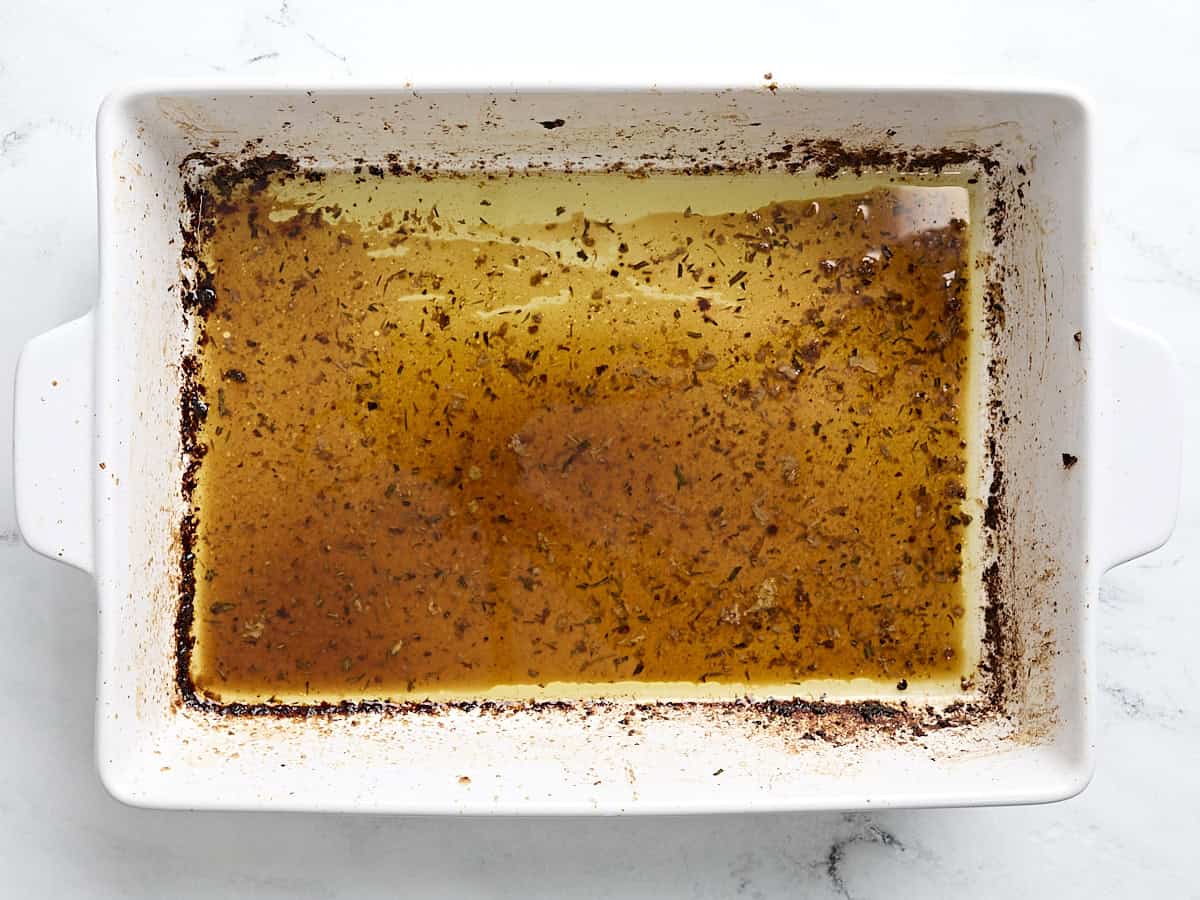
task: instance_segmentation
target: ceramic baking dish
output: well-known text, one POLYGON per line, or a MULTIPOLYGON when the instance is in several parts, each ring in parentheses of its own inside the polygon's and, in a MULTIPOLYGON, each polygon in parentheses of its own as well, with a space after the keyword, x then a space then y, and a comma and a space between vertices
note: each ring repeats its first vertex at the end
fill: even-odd
POLYGON ((101 281, 94 311, 28 343, 20 361, 16 402, 17 503, 21 532, 34 549, 95 574, 99 606, 97 757, 102 780, 115 797, 142 806, 445 813, 697 812, 1011 803, 1062 799, 1082 789, 1091 772, 1095 683, 1092 622, 1099 578, 1106 569, 1161 545, 1173 526, 1178 494, 1181 426, 1179 377, 1162 340, 1107 316, 1091 294, 1089 123, 1085 106, 1062 92, 794 89, 772 86, 730 90, 148 90, 115 94, 102 105, 97 126, 101 281), (965 690, 811 695, 663 703, 644 698, 557 702, 361 705, 288 716, 227 714, 186 702, 175 670, 183 459, 180 432, 181 361, 194 336, 180 299, 191 277, 181 266, 187 160, 201 153, 235 161, 271 151, 320 169, 393 158, 450 169, 598 168, 621 164, 666 169, 783 167, 836 193, 838 181, 874 169, 972 177, 979 374, 976 387, 977 511, 985 522, 975 587, 988 650, 965 690))

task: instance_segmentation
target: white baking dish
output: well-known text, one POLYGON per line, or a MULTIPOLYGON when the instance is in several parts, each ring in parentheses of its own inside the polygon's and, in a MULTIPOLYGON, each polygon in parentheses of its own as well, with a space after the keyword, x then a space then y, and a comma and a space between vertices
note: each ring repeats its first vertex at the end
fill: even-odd
MULTIPOLYGON (((1063 798, 1080 790, 1090 777, 1093 733, 1092 613, 1102 572, 1164 543, 1174 524, 1178 490, 1181 428, 1179 378, 1163 341, 1098 310, 1090 291, 1089 133, 1086 109, 1072 97, 1055 93, 930 90, 778 90, 768 89, 652 91, 140 91, 113 95, 100 111, 98 130, 101 283, 94 311, 28 343, 19 365, 16 405, 17 504, 21 530, 33 549, 95 573, 101 615, 96 749, 102 781, 117 798, 143 806, 407 812, 696 812, 1032 802, 1063 798), (979 262, 978 281, 993 280, 1003 290, 1003 323, 994 317, 989 353, 1003 363, 979 390, 980 403, 995 399, 989 434, 998 442, 987 463, 1003 467, 1005 527, 991 551, 1002 577, 1008 662, 1002 699, 994 709, 964 715, 952 696, 910 695, 907 713, 888 695, 876 715, 842 714, 837 705, 763 707, 749 702, 639 706, 635 703, 369 709, 286 718, 222 715, 183 704, 176 680, 175 639, 181 517, 180 360, 191 338, 180 306, 181 162, 191 152, 282 152, 322 166, 399 156, 451 167, 482 158, 488 166, 598 167, 619 160, 735 162, 762 158, 784 143, 812 148, 823 139, 913 156, 916 148, 973 147, 996 162, 979 187, 980 213, 1002 200, 1007 220, 981 216, 1002 240, 979 262), (939 718, 958 727, 928 727, 939 718)), ((801 166, 799 174, 830 162, 828 153, 801 166)), ((981 506, 993 473, 981 469, 981 506)))

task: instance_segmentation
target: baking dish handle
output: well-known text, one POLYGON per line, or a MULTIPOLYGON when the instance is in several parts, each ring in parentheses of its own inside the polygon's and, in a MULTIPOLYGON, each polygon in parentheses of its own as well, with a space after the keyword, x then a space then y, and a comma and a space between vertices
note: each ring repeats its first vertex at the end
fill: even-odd
POLYGON ((1108 334, 1107 366, 1100 366, 1101 444, 1108 454, 1099 472, 1098 496, 1101 504, 1098 526, 1102 539, 1102 570, 1106 570, 1161 547, 1174 530, 1180 501, 1183 427, 1182 381, 1177 361, 1164 339, 1138 326, 1114 319, 1108 334))
POLYGON ((88 314, 28 341, 21 353, 16 374, 14 417, 14 455, 15 495, 18 524, 23 538, 35 551, 90 572, 93 568, 92 477, 95 467, 92 434, 94 395, 93 360, 93 313, 88 314))

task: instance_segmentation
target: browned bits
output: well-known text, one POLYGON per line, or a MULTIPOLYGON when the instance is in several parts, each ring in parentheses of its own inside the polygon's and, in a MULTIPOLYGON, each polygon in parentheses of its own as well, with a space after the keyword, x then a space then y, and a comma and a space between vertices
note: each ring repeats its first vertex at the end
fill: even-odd
MULTIPOLYGON (((964 464, 959 409, 968 360, 966 232, 951 221, 924 230, 908 227, 921 196, 885 190, 708 213, 677 209, 620 221, 585 216, 576 202, 544 204, 525 225, 490 225, 469 212, 487 204, 502 222, 506 207, 473 196, 467 216, 454 217, 431 176, 422 209, 383 208, 370 228, 346 215, 349 199, 292 209, 275 199, 273 169, 243 185, 213 181, 219 227, 202 230, 213 295, 200 307, 210 339, 199 348, 198 381, 217 414, 194 414, 203 459, 197 474, 192 680, 202 696, 245 700, 397 698, 443 689, 467 695, 495 685, 638 681, 776 684, 862 675, 905 687, 921 676, 959 672, 963 625, 964 464)), ((658 176, 593 175, 593 193, 635 191, 658 176)), ((373 171, 361 190, 383 189, 394 176, 373 171)))

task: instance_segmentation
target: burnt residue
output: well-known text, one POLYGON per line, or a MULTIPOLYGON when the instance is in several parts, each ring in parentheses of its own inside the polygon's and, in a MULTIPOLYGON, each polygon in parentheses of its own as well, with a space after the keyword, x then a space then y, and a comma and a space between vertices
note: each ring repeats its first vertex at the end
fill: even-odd
POLYGON ((221 717, 244 717, 283 720, 329 720, 361 715, 381 717, 442 717, 465 714, 494 719, 522 716, 575 716, 585 719, 608 717, 617 719, 622 728, 667 719, 680 715, 697 714, 714 723, 727 721, 764 731, 784 733, 803 742, 849 744, 866 730, 898 740, 917 739, 938 731, 968 727, 987 718, 994 708, 989 704, 955 702, 942 708, 905 702, 750 699, 639 702, 605 699, 568 701, 564 700, 357 701, 323 702, 313 704, 221 703, 192 695, 187 704, 195 710, 221 717))
MULTIPOLYGON (((1008 417, 1000 400, 1001 390, 997 377, 991 377, 989 386, 987 460, 992 470, 983 520, 983 528, 986 547, 991 560, 982 573, 982 584, 985 598, 983 648, 980 669, 986 676, 983 690, 993 708, 998 711, 1005 710, 1011 695, 1017 668, 1010 641, 1010 632, 1015 623, 1006 592, 1005 579, 997 557, 1010 538, 1008 533, 1009 517, 1006 502, 1006 482, 1001 440, 1008 427, 1008 417)), ((1001 365, 998 372, 990 369, 990 374, 1003 376, 1003 369, 1001 365)))
POLYGON ((832 178, 848 172, 861 176, 865 171, 892 171, 906 173, 929 172, 937 174, 948 168, 976 164, 989 176, 1000 166, 991 154, 995 148, 985 149, 974 147, 929 149, 896 147, 885 143, 850 145, 838 139, 820 139, 805 139, 783 144, 779 150, 766 155, 768 159, 777 162, 786 160, 788 171, 815 170, 819 177, 832 178))
MULTIPOLYGON (((982 293, 984 328, 990 347, 987 365, 986 440, 985 466, 990 471, 983 520, 983 533, 988 563, 982 574, 984 601, 984 631, 980 669, 986 677, 981 688, 994 710, 1007 712, 1017 692, 1018 654, 1010 637, 1017 623, 1007 592, 1004 572, 998 562, 1001 553, 1011 542, 1010 517, 1006 499, 1007 484, 1004 445, 1010 422, 1006 401, 1007 358, 1002 350, 1008 325, 1004 284, 996 268, 996 255, 980 252, 980 270, 993 273, 984 284, 982 293)), ((991 177, 990 192, 994 199, 986 214, 986 224, 995 250, 1001 247, 1011 231, 1008 205, 1002 198, 1008 186, 1004 170, 993 166, 985 170, 991 177)))
MULTIPOLYGON (((998 280, 991 280, 985 285, 984 300, 985 328, 992 350, 988 364, 987 427, 985 463, 991 470, 983 519, 983 532, 987 554, 991 561, 981 574, 985 601, 983 648, 980 669, 987 677, 983 689, 992 707, 998 711, 1007 711, 1015 692, 1018 664, 1011 634, 1016 623, 999 557, 1011 540, 1009 511, 1006 499, 1007 480, 1003 446, 1010 420, 1005 403, 1006 358, 1000 350, 1006 324, 1003 286, 998 280)), ((999 244, 1005 236, 1004 229, 993 230, 994 243, 999 244)))
POLYGON ((1000 196, 996 196, 986 213, 988 224, 992 231, 994 243, 998 245, 1004 232, 1009 212, 1007 201, 1000 196))
MULTIPOLYGON (((198 380, 199 362, 190 354, 183 360, 181 384, 181 441, 186 460, 181 489, 187 511, 180 522, 180 598, 176 623, 176 679, 182 701, 195 710, 222 716, 283 717, 337 717, 359 714, 392 715, 439 715, 462 711, 497 716, 551 712, 592 714, 630 706, 613 701, 511 701, 406 702, 372 701, 309 704, 219 703, 197 693, 190 677, 197 518, 192 496, 204 448, 196 436, 209 407, 198 380)), ((992 561, 981 577, 986 597, 983 672, 989 676, 985 703, 955 704, 942 710, 914 709, 906 703, 751 700, 635 703, 639 715, 663 716, 682 709, 701 709, 714 714, 750 717, 764 726, 805 722, 802 738, 826 741, 835 733, 853 734, 867 728, 920 735, 931 729, 969 725, 1005 708, 1007 671, 1015 666, 1006 637, 1011 623, 1000 564, 992 561)), ((825 179, 872 170, 939 173, 946 168, 974 164, 992 176, 998 165, 991 152, 979 148, 901 149, 880 145, 855 147, 837 140, 791 140, 765 156, 739 165, 696 163, 685 174, 754 170, 785 165, 790 171, 812 170, 825 179)), ((183 284, 183 308, 195 325, 197 342, 205 342, 204 323, 218 302, 211 275, 199 257, 199 247, 214 223, 194 179, 188 178, 183 221, 183 260, 195 274, 183 284)), ((202 165, 216 190, 226 197, 243 183, 253 191, 263 191, 273 176, 288 173, 317 182, 325 173, 305 170, 295 160, 277 153, 239 161, 196 153, 180 168, 202 165)), ((987 546, 993 553, 1004 543, 1008 526, 1004 495, 1004 468, 1000 445, 1007 418, 995 383, 989 397, 988 460, 992 475, 984 522, 987 546)), ((987 334, 994 344, 1005 329, 1003 288, 993 280, 984 291, 987 334)), ((392 175, 429 175, 429 168, 391 153, 383 163, 392 175)), ((1008 231, 1004 208, 989 210, 989 227, 997 245, 1008 231)), ((998 376, 1004 372, 1001 358, 988 373, 998 376)), ((566 123, 558 119, 540 123, 550 129, 566 123)), ((645 166, 629 175, 645 174, 645 166)), ((626 170, 618 163, 609 170, 626 170)))
POLYGON ((297 162, 290 157, 280 153, 274 152, 269 154, 251 157, 239 163, 225 162, 212 169, 208 176, 211 184, 224 199, 228 199, 236 188, 245 183, 252 194, 265 190, 272 176, 278 174, 297 171, 297 162))
MULTIPOLYGON (((1004 475, 1000 468, 995 468, 989 488, 984 517, 985 528, 992 530, 999 529, 1003 521, 1004 475)), ((993 454, 996 449, 993 445, 993 454)))
MULTIPOLYGON (((926 148, 915 146, 900 147, 886 140, 856 144, 833 138, 792 138, 781 142, 761 155, 740 159, 708 160, 642 156, 642 170, 655 159, 686 163, 688 174, 751 172, 782 167, 790 172, 807 172, 826 179, 835 179, 848 173, 859 177, 868 172, 884 172, 902 174, 940 174, 948 169, 975 167, 989 178, 1000 173, 1000 162, 995 158, 1000 145, 983 146, 968 144, 956 147, 926 148)), ((615 162, 608 168, 629 171, 629 167, 623 162, 615 162)), ((978 183, 978 177, 972 177, 968 183, 978 183)), ((761 124, 747 122, 747 127, 761 124)))
MULTIPOLYGON (((215 292, 212 276, 200 257, 200 248, 205 240, 211 237, 215 221, 204 209, 206 191, 190 181, 184 181, 184 207, 180 225, 182 241, 181 261, 183 270, 191 276, 184 279, 181 289, 181 304, 185 316, 191 314, 201 321, 211 312, 215 301, 215 292)), ((201 163, 203 155, 193 154, 186 158, 181 167, 185 172, 194 164, 201 163)))
POLYGON ((1000 282, 993 280, 985 284, 984 295, 984 303, 985 321, 989 336, 994 342, 1003 332, 1006 325, 1006 317, 1003 288, 1000 282))
POLYGON ((182 396, 180 429, 181 445, 185 460, 181 491, 186 510, 180 524, 180 600, 175 623, 175 636, 177 660, 176 673, 177 684, 184 697, 194 696, 194 690, 189 673, 191 653, 194 643, 191 628, 194 612, 195 582, 195 553, 197 541, 198 520, 192 508, 192 496, 194 492, 200 463, 206 449, 197 439, 208 409, 203 396, 203 388, 199 381, 199 362, 194 355, 188 354, 181 360, 182 396))
MULTIPOLYGON (((176 683, 183 698, 190 699, 196 696, 189 672, 194 639, 192 633, 195 590, 195 561, 198 521, 192 504, 199 468, 205 449, 198 437, 210 408, 200 378, 200 362, 196 355, 188 353, 181 360, 180 444, 184 463, 181 485, 181 495, 185 510, 180 522, 179 602, 174 624, 176 655, 176 683)), ((182 241, 181 268, 185 274, 181 288, 181 305, 185 321, 194 324, 197 346, 205 341, 204 322, 215 306, 216 297, 212 274, 201 256, 201 245, 212 233, 214 222, 211 209, 206 213, 204 206, 207 192, 185 176, 184 199, 180 228, 182 241)), ((201 154, 191 154, 180 164, 184 175, 194 166, 207 164, 208 156, 201 154)))
POLYGON ((1008 632, 1009 616, 1004 597, 1004 581, 998 561, 994 560, 984 569, 983 582, 987 602, 984 611, 984 637, 985 653, 981 663, 981 669, 988 674, 988 696, 996 708, 1001 708, 1006 698, 1008 681, 1005 669, 1011 667, 1011 662, 1008 658, 1008 632))

